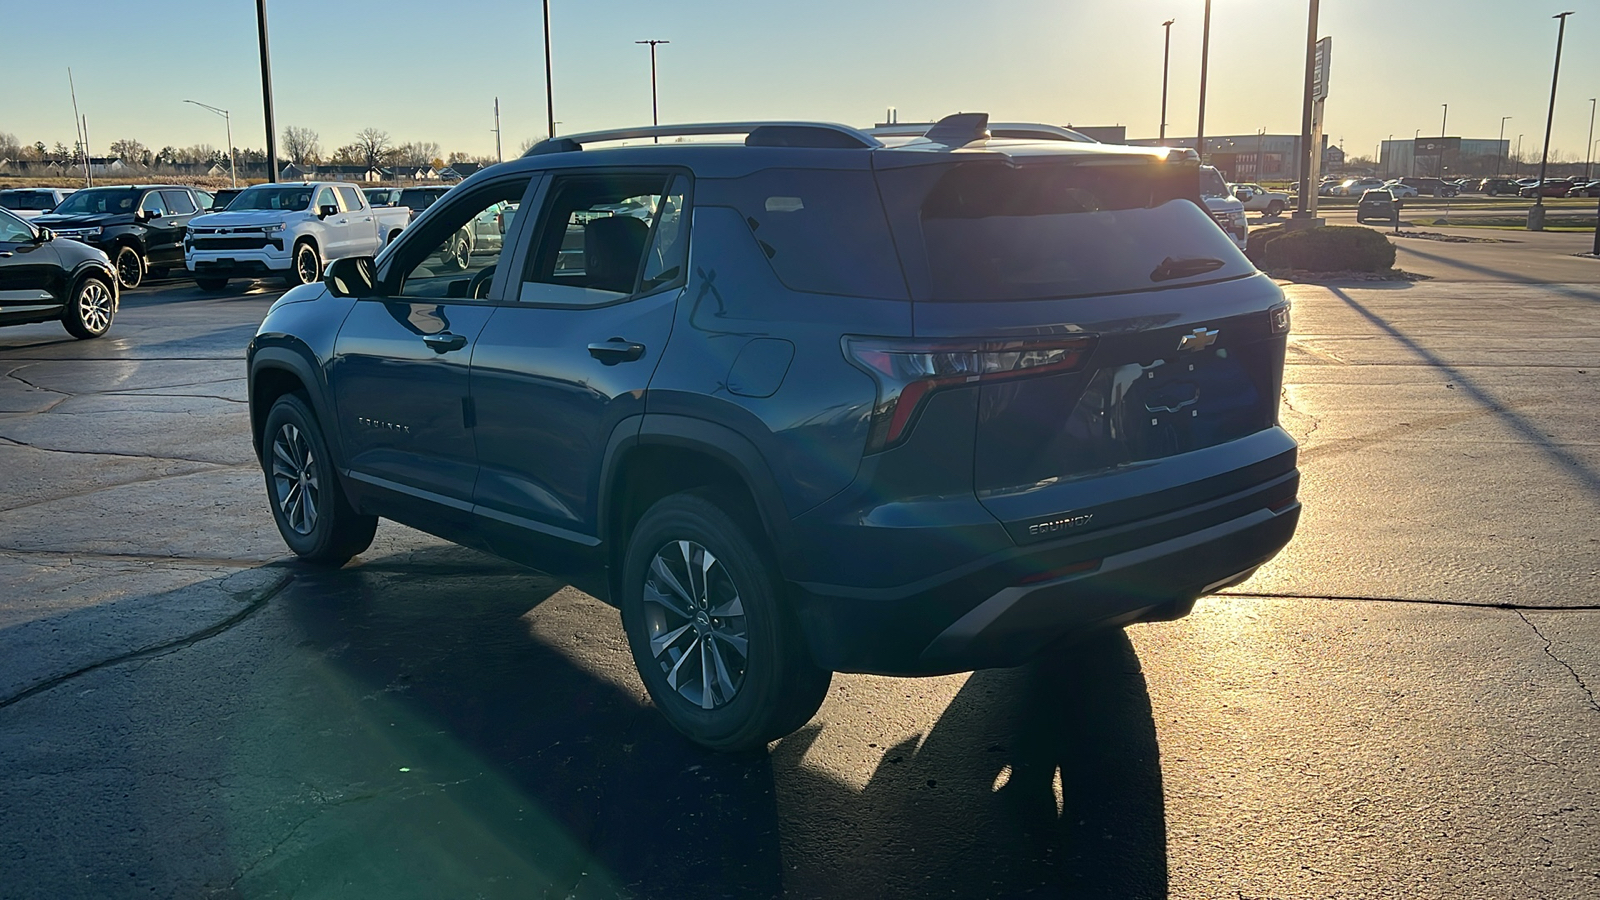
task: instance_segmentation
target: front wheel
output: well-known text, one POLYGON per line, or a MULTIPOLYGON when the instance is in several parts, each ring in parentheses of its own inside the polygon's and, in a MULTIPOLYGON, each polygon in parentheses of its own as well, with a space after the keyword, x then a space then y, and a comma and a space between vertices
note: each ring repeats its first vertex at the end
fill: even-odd
POLYGON ((314 283, 321 278, 321 262, 317 249, 307 241, 295 245, 292 265, 289 273, 285 279, 290 287, 314 283))
POLYGON ((378 517, 359 514, 346 500, 319 424, 306 402, 299 395, 287 394, 276 400, 266 419, 263 435, 263 466, 271 511, 286 546, 307 562, 336 567, 368 548, 374 537, 378 517))
POLYGON ((102 336, 109 330, 116 308, 115 296, 110 285, 99 277, 89 275, 79 283, 63 315, 63 324, 68 333, 79 339, 90 339, 102 336))
POLYGON ((1266 209, 1266 215, 1269 217, 1277 217, 1284 211, 1284 205, 1282 202, 1274 200, 1269 203, 1266 209))
POLYGON ((754 750, 790 733, 810 719, 825 698, 832 674, 811 662, 795 616, 782 600, 775 566, 749 538, 750 528, 736 522, 716 495, 697 492, 671 495, 652 506, 639 521, 626 549, 620 610, 635 662, 656 706, 676 729, 701 746, 720 751, 754 750))
POLYGON ((119 284, 125 290, 136 288, 141 284, 145 274, 145 268, 143 259, 137 249, 131 246, 124 245, 117 250, 113 260, 119 284))

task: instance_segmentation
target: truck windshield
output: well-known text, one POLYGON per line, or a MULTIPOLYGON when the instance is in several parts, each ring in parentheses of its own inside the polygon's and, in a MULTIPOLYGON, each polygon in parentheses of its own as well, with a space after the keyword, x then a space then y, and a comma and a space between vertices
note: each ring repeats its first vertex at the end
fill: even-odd
POLYGON ((67 197, 53 212, 60 215, 71 215, 132 213, 144 191, 134 188, 103 188, 79 190, 67 197))
POLYGON ((309 207, 313 190, 309 187, 263 186, 248 189, 241 192, 227 207, 228 211, 253 210, 269 210, 302 211, 309 207))
POLYGON ((1228 198, 1234 195, 1220 173, 1216 168, 1208 166, 1200 166, 1199 187, 1201 197, 1205 199, 1228 198))

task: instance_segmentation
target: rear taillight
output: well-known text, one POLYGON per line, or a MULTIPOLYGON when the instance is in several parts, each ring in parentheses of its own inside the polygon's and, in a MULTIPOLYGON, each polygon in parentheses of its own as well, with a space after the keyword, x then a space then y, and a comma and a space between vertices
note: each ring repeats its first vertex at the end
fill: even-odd
POLYGON ((928 341, 848 337, 843 340, 846 356, 875 379, 878 389, 866 450, 869 455, 899 444, 908 434, 927 396, 945 388, 1078 370, 1084 364, 1097 339, 1089 334, 1058 338, 928 341))

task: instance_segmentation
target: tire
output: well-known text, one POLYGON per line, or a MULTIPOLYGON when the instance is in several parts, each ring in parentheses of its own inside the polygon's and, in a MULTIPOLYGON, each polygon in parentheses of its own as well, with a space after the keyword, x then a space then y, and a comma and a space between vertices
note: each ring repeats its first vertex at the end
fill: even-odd
POLYGON ((387 238, 384 246, 386 247, 391 244, 401 236, 401 230, 395 230, 390 233, 387 238))
POLYGON ((314 283, 321 278, 322 263, 316 247, 308 241, 301 241, 295 245, 289 272, 285 277, 286 284, 291 287, 314 283))
POLYGON ((230 280, 226 278, 197 278, 195 280, 196 285, 203 291, 214 293, 225 291, 230 280))
POLYGON ((461 231, 452 236, 446 256, 447 262, 458 270, 465 271, 470 265, 473 242, 470 231, 461 231))
POLYGON ((146 269, 142 255, 131 245, 122 245, 116 252, 112 259, 120 287, 125 290, 137 288, 143 281, 146 269))
POLYGON ((298 394, 285 394, 274 403, 265 421, 262 449, 263 469, 271 512, 286 545, 305 562, 332 567, 340 566, 372 545, 378 517, 358 514, 345 497, 318 421, 304 399, 298 394))
POLYGON ((628 543, 624 559, 621 613, 636 664, 653 701, 674 728, 697 744, 718 751, 753 750, 794 731, 811 718, 824 700, 833 673, 811 662, 796 617, 783 601, 775 564, 747 536, 760 531, 738 523, 725 509, 736 507, 705 491, 671 495, 654 504, 641 518, 628 543), (677 634, 677 638, 656 644, 651 641, 677 634), (693 570, 702 572, 697 588, 693 570))
POLYGON ((1269 203, 1265 212, 1267 217, 1277 217, 1284 211, 1284 203, 1274 200, 1269 203))
POLYGON ((97 338, 108 332, 117 307, 116 296, 111 285, 100 276, 91 275, 82 279, 76 286, 63 314, 63 325, 70 335, 80 340, 97 338))
POLYGON ((1357 224, 1364 224, 1366 220, 1364 217, 1358 215, 1355 220, 1357 224))

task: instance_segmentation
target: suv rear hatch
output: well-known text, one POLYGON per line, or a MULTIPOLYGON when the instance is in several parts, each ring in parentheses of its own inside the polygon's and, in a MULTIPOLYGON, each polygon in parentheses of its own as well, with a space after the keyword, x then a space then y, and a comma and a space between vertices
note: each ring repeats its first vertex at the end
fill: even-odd
POLYGON ((977 390, 974 432, 947 440, 973 440, 973 489, 984 506, 1020 545, 1150 519, 1282 478, 1292 480, 1296 445, 1276 424, 1289 312, 1280 291, 1213 225, 1198 198, 1194 161, 1125 149, 1090 154, 961 153, 880 155, 879 184, 915 301, 914 341, 857 341, 850 350, 880 381, 877 445, 890 446, 914 428, 920 402, 937 390, 977 390))

